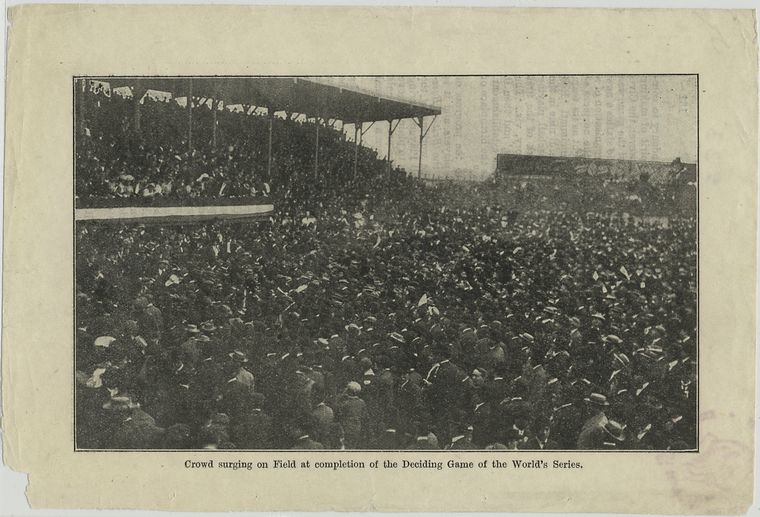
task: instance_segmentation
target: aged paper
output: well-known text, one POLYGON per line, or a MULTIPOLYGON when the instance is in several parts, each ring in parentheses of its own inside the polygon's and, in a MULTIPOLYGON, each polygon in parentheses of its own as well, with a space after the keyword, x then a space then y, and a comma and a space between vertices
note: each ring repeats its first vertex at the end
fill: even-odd
MULTIPOLYGON (((178 7, 18 6, 9 15, 5 200, 3 406, 4 455, 10 467, 29 474, 28 499, 34 508, 131 508, 198 511, 252 510, 435 511, 522 511, 728 514, 748 511, 753 487, 755 268, 757 137, 757 40, 751 11, 365 8, 178 7), (574 75, 683 77, 699 91, 683 95, 674 112, 698 113, 698 127, 682 125, 683 136, 665 134, 677 126, 650 111, 621 115, 650 117, 653 125, 618 139, 636 139, 636 145, 604 139, 617 130, 613 118, 602 121, 577 165, 589 176, 631 173, 634 158, 649 163, 665 160, 654 148, 666 141, 698 148, 673 163, 694 165, 698 189, 698 359, 688 358, 698 370, 698 436, 694 440, 646 451, 543 451, 362 450, 143 450, 141 446, 82 447, 73 421, 76 384, 99 383, 98 374, 81 380, 72 360, 78 330, 72 303, 75 293, 73 235, 77 232, 73 159, 76 127, 76 80, 141 77, 176 81, 196 77, 196 92, 209 76, 325 77, 319 83, 365 91, 374 85, 370 76, 469 76, 445 81, 456 96, 483 85, 493 76, 553 76, 553 88, 562 89, 560 77, 574 75), (612 142, 600 153, 594 153, 595 140, 612 142), (634 152, 630 147, 650 148, 651 155, 634 152), (531 462, 522 468, 512 462, 516 459, 531 462)), ((433 136, 445 157, 424 162, 431 175, 467 176, 461 165, 473 146, 496 166, 543 154, 581 156, 574 148, 560 149, 568 135, 551 135, 552 120, 537 131, 505 123, 515 147, 501 150, 484 144, 497 121, 458 133, 433 136), (557 144, 547 151, 541 145, 556 140, 557 144)), ((654 86, 623 81, 580 84, 579 88, 610 88, 609 103, 654 86)), ((401 80, 385 108, 402 110, 392 98, 415 98, 417 92, 401 80)), ((518 96, 541 88, 517 79, 503 83, 518 96)), ((527 122, 549 107, 539 104, 513 115, 527 122)), ((399 142, 398 155, 414 166, 415 148, 399 142)), ((653 343, 641 353, 654 361, 667 345, 653 343)), ((162 207, 154 208, 167 222, 184 215, 162 207)), ((414 304, 436 315, 437 309, 426 295, 414 304)), ((115 391, 106 407, 132 403, 115 391)), ((443 360, 436 362, 425 380, 434 385, 443 360)), ((437 108, 419 103, 416 114, 433 116, 437 108)), ((589 393, 588 402, 608 405, 600 393, 589 393)), ((613 443, 623 431, 605 423, 613 443)), ((182 276, 168 275, 165 287, 182 283, 182 276)), ((533 346, 534 337, 524 332, 514 338, 533 346)), ((138 222, 145 213, 132 208, 129 216, 138 222)), ((612 347, 618 338, 610 333, 603 342, 612 347)), ((117 189, 134 180, 125 172, 117 189)), ((391 332, 389 338, 403 344, 406 337, 391 332)), ((223 239, 212 253, 225 253, 223 239)), ((382 130, 373 145, 382 150, 382 130)), ((311 286, 293 284, 298 294, 311 286)), ((637 384, 636 397, 648 388, 637 384)), ((617 276, 637 274, 624 268, 617 276)), ((396 110, 394 118, 411 116, 396 110)))

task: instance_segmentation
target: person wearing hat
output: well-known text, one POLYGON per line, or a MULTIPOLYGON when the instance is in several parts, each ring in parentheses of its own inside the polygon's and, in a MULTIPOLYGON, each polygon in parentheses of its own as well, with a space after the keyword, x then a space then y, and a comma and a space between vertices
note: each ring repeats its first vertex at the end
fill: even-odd
POLYGON ((392 451, 401 449, 401 435, 395 427, 386 427, 377 437, 370 448, 375 450, 392 451))
POLYGON ((120 422, 115 428, 107 448, 120 449, 153 449, 159 447, 165 430, 157 426, 153 417, 142 410, 139 403, 133 401, 132 397, 126 394, 120 394, 114 396, 103 406, 104 410, 112 412, 119 417, 120 422))
POLYGON ((293 445, 290 449, 299 450, 319 450, 324 449, 323 444, 312 439, 309 434, 303 428, 295 427, 292 434, 296 437, 293 445))
POLYGON ((503 434, 505 438, 505 450, 519 450, 519 446, 523 441, 523 436, 515 429, 510 428, 506 430, 503 434))
POLYGON ((365 437, 367 422, 367 416, 366 402, 359 397, 362 390, 361 386, 356 381, 351 381, 346 386, 345 391, 339 401, 335 412, 337 421, 341 424, 344 434, 344 440, 347 448, 352 449, 361 448, 366 442, 365 437))
POLYGON ((480 449, 472 442, 472 438, 474 429, 473 425, 459 423, 456 426, 456 435, 451 438, 451 442, 444 448, 448 450, 473 450, 480 449))
POLYGON ((499 402, 498 408, 500 421, 508 428, 515 428, 519 427, 522 436, 525 430, 525 424, 531 421, 534 413, 533 405, 527 399, 529 386, 524 377, 521 376, 512 381, 509 387, 507 396, 499 402), (522 425, 515 427, 519 422, 522 425))
POLYGON ((490 370, 493 370, 507 364, 507 360, 505 351, 502 344, 497 342, 490 338, 484 338, 478 341, 478 346, 481 350, 481 356, 479 362, 481 365, 490 370))
POLYGON ((423 398, 423 390, 419 375, 413 375, 414 369, 406 367, 402 372, 401 380, 396 397, 396 403, 398 410, 400 431, 406 433, 414 433, 414 422, 419 419, 424 415, 426 408, 423 398))
POLYGON ((369 356, 365 356, 360 359, 359 365, 363 372, 360 396, 366 405, 366 419, 363 430, 366 439, 371 440, 382 431, 381 427, 382 416, 384 408, 381 403, 381 389, 376 372, 377 368, 374 365, 372 360, 369 356))
POLYGON ((397 384, 396 375, 391 368, 391 361, 389 356, 384 354, 379 356, 377 360, 378 370, 375 383, 376 394, 380 412, 379 416, 382 421, 389 422, 391 415, 397 414, 395 398, 397 390, 396 387, 397 384))
POLYGON ((147 297, 141 296, 135 300, 133 306, 135 319, 136 319, 140 333, 147 339, 156 341, 160 340, 163 330, 164 325, 162 312, 154 305, 149 301, 147 297))
POLYGON ((533 433, 520 446, 521 449, 526 450, 555 450, 560 448, 558 443, 554 440, 550 438, 551 430, 551 423, 548 418, 544 416, 540 416, 533 421, 533 433))
POLYGON ((438 450, 439 448, 434 441, 435 435, 430 431, 429 427, 418 421, 415 426, 416 431, 413 442, 405 449, 410 450, 438 450))
POLYGON ((451 433, 451 424, 455 421, 454 414, 465 410, 464 403, 465 390, 463 381, 466 377, 465 372, 451 361, 451 353, 448 347, 443 346, 438 349, 437 354, 438 361, 430 370, 425 380, 426 388, 426 398, 435 426, 441 434, 439 436, 445 441, 450 439, 451 433))
POLYGON ((188 365, 195 366, 200 359, 201 352, 199 344, 195 337, 190 337, 180 345, 179 349, 181 356, 181 361, 188 365))
POLYGON ((609 403, 604 395, 597 393, 591 393, 585 400, 588 410, 589 416, 585 422, 578 437, 577 446, 578 449, 589 449, 593 450, 602 448, 603 443, 606 435, 605 427, 608 421, 605 411, 609 403))
POLYGON ((230 430, 230 439, 239 447, 245 449, 266 449, 271 448, 273 441, 272 419, 263 409, 265 399, 264 394, 249 392, 247 399, 241 400, 241 406, 232 416, 234 422, 230 430))
POLYGON ((314 439, 324 444, 329 443, 330 439, 330 432, 335 419, 333 410, 325 401, 324 390, 319 389, 315 391, 315 397, 318 402, 312 411, 310 416, 311 428, 314 439))
POLYGON ((616 450, 621 449, 625 441, 625 431, 623 426, 620 423, 610 420, 603 426, 604 434, 604 438, 600 449, 605 450, 616 450))
POLYGON ((471 414, 473 408, 478 404, 486 400, 486 392, 485 388, 486 380, 488 377, 488 371, 482 367, 474 367, 469 376, 463 381, 465 386, 464 402, 463 404, 466 411, 471 414))
POLYGON ((160 441, 159 449, 175 450, 180 449, 192 449, 193 447, 194 438, 189 425, 182 423, 177 423, 167 428, 160 441))
POLYGON ((232 371, 235 381, 248 387, 251 391, 255 391, 254 375, 244 367, 248 362, 246 354, 238 350, 235 350, 228 355, 232 364, 232 371))
POLYGON ((215 450, 225 448, 229 441, 226 431, 221 426, 205 426, 200 429, 198 433, 198 447, 202 449, 211 450, 215 450))

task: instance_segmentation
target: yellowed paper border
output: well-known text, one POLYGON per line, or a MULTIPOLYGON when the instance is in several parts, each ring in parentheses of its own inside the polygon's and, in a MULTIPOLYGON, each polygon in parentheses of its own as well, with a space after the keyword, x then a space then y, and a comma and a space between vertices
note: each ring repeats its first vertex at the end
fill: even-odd
MULTIPOLYGON (((3 369, 4 454, 12 468, 30 473, 28 497, 34 507, 154 508, 180 510, 242 510, 597 511, 643 513, 736 513, 746 511, 751 500, 753 456, 756 166, 757 154, 757 43, 751 11, 557 10, 441 9, 417 8, 108 7, 88 6, 24 6, 11 10, 8 55, 5 206, 3 369), (540 73, 699 73, 700 141, 700 452, 696 454, 546 454, 542 459, 581 462, 583 469, 532 471, 383 470, 340 471, 296 470, 208 471, 184 468, 185 460, 209 459, 202 453, 74 452, 72 433, 72 169, 72 77, 76 75, 343 74, 535 74, 540 73)), ((319 459, 409 460, 430 458, 419 454, 321 453, 319 459)), ((315 456, 301 453, 236 453, 246 460, 285 458, 314 461, 315 456)), ((470 454, 474 461, 490 458, 485 454, 470 454)))

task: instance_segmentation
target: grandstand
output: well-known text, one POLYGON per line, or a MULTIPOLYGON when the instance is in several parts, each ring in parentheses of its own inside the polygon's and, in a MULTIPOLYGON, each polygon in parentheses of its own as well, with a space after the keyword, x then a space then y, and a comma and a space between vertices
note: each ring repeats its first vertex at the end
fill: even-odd
MULTIPOLYGON (((87 167, 87 146, 95 140, 86 124, 89 119, 108 118, 113 123, 113 116, 98 117, 95 113, 114 109, 122 111, 116 116, 128 131, 119 136, 120 142, 110 141, 111 148, 120 147, 129 154, 141 153, 167 137, 156 133, 153 117, 157 115, 172 119, 168 129, 176 136, 183 136, 184 148, 173 148, 170 154, 159 144, 160 153, 169 154, 178 163, 147 163, 143 165, 159 170, 144 183, 144 171, 126 171, 115 178, 100 178, 100 188, 107 182, 114 197, 129 198, 125 203, 151 206, 154 199, 177 196, 177 188, 169 195, 172 186, 160 183, 161 175, 187 176, 183 186, 191 198, 200 190, 205 198, 249 197, 253 204, 262 193, 270 194, 270 184, 275 177, 282 179, 296 167, 302 175, 309 160, 314 182, 357 180, 361 156, 372 152, 361 147, 362 137, 377 121, 388 123, 388 144, 385 162, 387 176, 392 174, 391 148, 394 131, 402 120, 411 119, 420 127, 418 177, 422 171, 422 153, 424 138, 440 111, 437 107, 374 95, 295 77, 131 77, 99 77, 76 79, 76 118, 78 171, 87 167), (244 174, 236 174, 237 185, 213 180, 230 173, 218 160, 224 143, 246 147, 247 159, 256 162, 257 170, 246 178, 244 174), (297 128, 303 141, 306 137, 305 130, 309 125, 313 131, 312 156, 304 156, 304 142, 298 142, 302 156, 300 163, 292 164, 294 142, 277 140, 281 126, 292 126, 284 132, 291 131, 298 117, 314 121, 297 128), (331 151, 346 153, 346 146, 335 142, 344 139, 345 124, 354 125, 353 166, 351 172, 330 170, 331 151), (119 99, 115 92, 127 91, 129 99, 119 99), (229 135, 226 143, 220 140, 220 130, 229 135), (216 174, 202 168, 217 166, 216 174), (185 104, 183 118, 178 100, 185 104), (258 189, 249 182, 260 181, 258 189)), ((89 191, 82 181, 77 182, 77 207, 91 209, 86 216, 90 220, 102 213, 104 218, 113 219, 119 217, 107 207, 95 208, 103 192, 89 191)), ((180 217, 180 213, 170 207, 154 210, 153 219, 180 217)), ((121 128, 100 128, 98 139, 121 128)), ((134 168, 136 161, 131 159, 119 165, 134 168)), ((250 215, 268 212, 259 208, 251 211, 250 215)), ((84 182, 93 176, 89 171, 84 182)))
POLYGON ((550 209, 569 210, 592 210, 605 212, 616 212, 663 217, 673 215, 696 217, 696 164, 682 163, 679 157, 670 162, 573 157, 505 154, 498 154, 493 180, 497 187, 486 194, 489 198, 500 197, 502 202, 510 203, 517 209, 540 206, 550 209))
POLYGON ((636 181, 643 177, 655 184, 686 183, 696 181, 696 164, 681 163, 680 157, 670 162, 574 157, 502 154, 498 154, 495 174, 496 180, 504 180, 510 176, 526 176, 570 178, 580 176, 586 176, 617 181, 636 181))

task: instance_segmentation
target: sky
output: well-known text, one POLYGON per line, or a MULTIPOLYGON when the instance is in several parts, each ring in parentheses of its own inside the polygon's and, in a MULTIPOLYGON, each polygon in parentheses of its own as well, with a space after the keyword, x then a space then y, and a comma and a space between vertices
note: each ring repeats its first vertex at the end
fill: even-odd
MULTIPOLYGON (((443 76, 439 77, 333 77, 314 78, 319 81, 440 107, 442 111, 433 124, 426 138, 423 153, 423 174, 439 176, 465 176, 484 177, 494 172, 497 153, 647 160, 669 162, 679 156, 683 162, 694 163, 697 155, 697 92, 695 76, 487 76, 465 77, 443 76)), ((393 136, 391 159, 410 172, 417 173, 419 128, 412 120, 402 120, 393 136)), ((387 122, 378 122, 365 134, 364 143, 377 149, 382 158, 387 152, 387 122)), ((353 139, 353 126, 346 125, 347 135, 353 139)))

